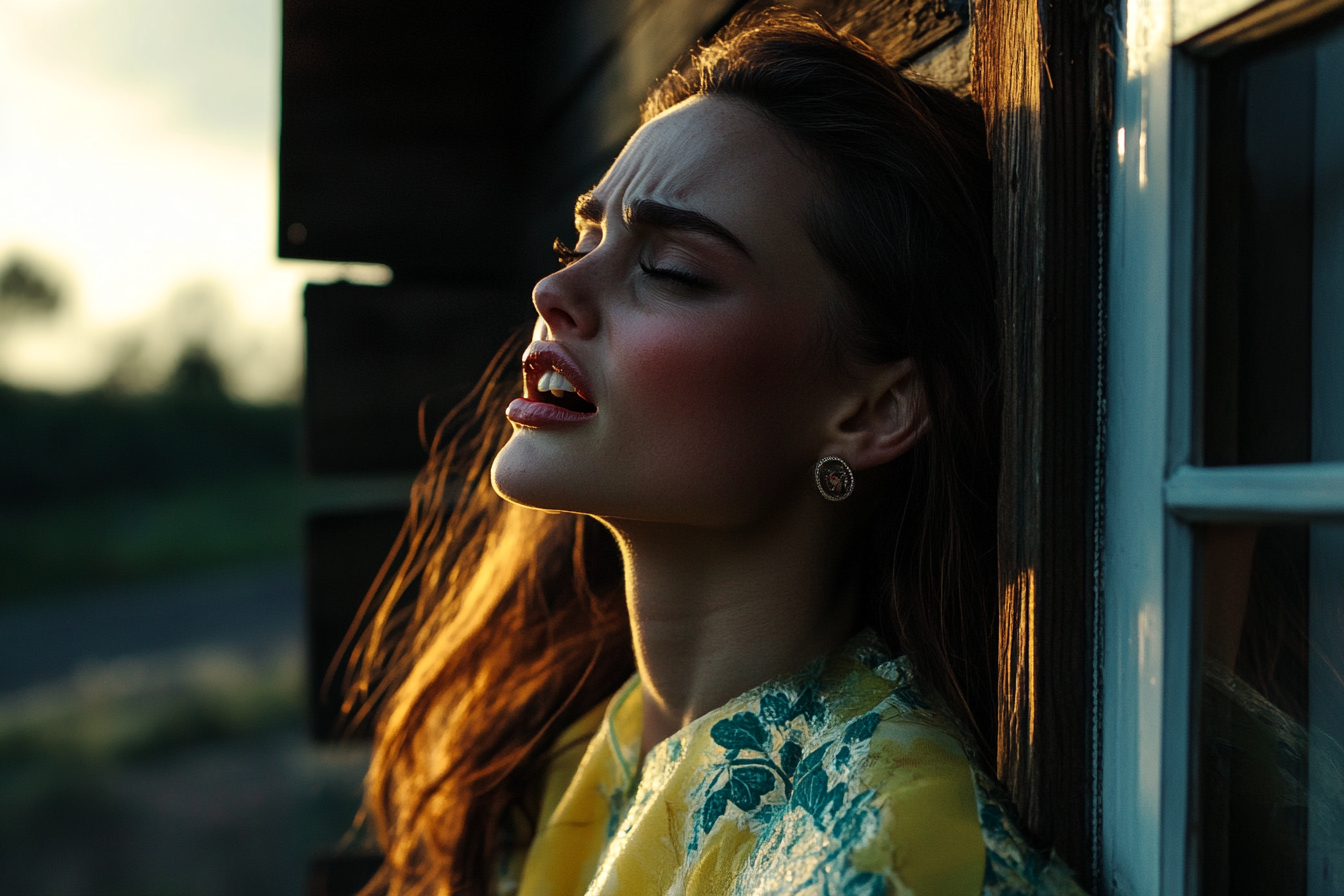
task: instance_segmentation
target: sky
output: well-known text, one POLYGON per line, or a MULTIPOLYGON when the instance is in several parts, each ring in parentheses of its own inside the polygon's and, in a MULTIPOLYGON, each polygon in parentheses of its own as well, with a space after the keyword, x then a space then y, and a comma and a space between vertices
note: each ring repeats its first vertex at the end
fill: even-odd
POLYGON ((302 283, 346 278, 377 283, 391 275, 380 267, 280 261, 274 257, 279 79, 279 0, 0 0, 0 265, 21 254, 61 287, 67 307, 50 319, 0 321, 0 379, 25 387, 67 391, 97 386, 115 369, 133 368, 133 381, 148 389, 172 370, 185 338, 204 342, 222 362, 230 391, 247 400, 268 401, 293 397, 302 366, 302 283))

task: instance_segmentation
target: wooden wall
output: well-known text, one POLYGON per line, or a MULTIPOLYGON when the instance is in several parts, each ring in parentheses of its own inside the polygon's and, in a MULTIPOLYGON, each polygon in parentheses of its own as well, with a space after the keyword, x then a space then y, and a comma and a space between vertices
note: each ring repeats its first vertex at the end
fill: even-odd
POLYGON ((1099 622, 1100 439, 1104 336, 1102 260, 1113 58, 1108 50, 1113 24, 1100 0, 981 0, 977 3, 973 92, 986 112, 995 180, 995 248, 1002 315, 1005 406, 999 540, 1001 594, 999 775, 1014 797, 1028 829, 1059 852, 1086 880, 1096 857, 1099 681, 1091 648, 1099 622))

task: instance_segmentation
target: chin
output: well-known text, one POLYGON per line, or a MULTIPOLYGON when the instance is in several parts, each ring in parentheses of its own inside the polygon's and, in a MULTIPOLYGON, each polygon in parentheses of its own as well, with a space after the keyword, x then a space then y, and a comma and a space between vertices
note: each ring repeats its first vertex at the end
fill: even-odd
POLYGON ((581 496, 574 494, 575 467, 573 463, 562 463, 548 452, 539 450, 526 435, 515 434, 495 457, 491 467, 491 485, 499 496, 512 503, 544 511, 585 512, 576 504, 581 503, 581 496))

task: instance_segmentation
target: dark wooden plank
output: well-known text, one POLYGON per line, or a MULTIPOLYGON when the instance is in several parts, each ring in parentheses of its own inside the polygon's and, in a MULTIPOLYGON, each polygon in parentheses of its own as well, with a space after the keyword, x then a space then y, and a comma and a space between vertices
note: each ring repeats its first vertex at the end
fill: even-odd
POLYGON ((367 714, 356 725, 342 713, 351 642, 346 640, 354 619, 399 532, 408 508, 309 515, 305 525, 305 620, 307 651, 306 689, 309 735, 316 741, 360 740, 372 737, 372 723, 367 714))
POLYGON ((800 0, 789 5, 821 11, 831 24, 864 40, 895 64, 906 63, 930 51, 966 26, 969 12, 967 0, 800 0))
POLYGON ((529 324, 533 313, 526 290, 487 290, 393 284, 381 287, 337 283, 308 285, 305 291, 306 363, 303 419, 305 472, 314 476, 412 474, 425 464, 426 455, 420 439, 418 413, 423 401, 430 430, 468 392, 511 331, 529 324))
POLYGON ((994 166, 995 203, 994 244, 1002 317, 1004 405, 999 523, 1001 608, 998 770, 1031 827, 1035 828, 1030 747, 1034 720, 1032 710, 1038 686, 1033 642, 1040 549, 1040 493, 1033 485, 1040 458, 1040 334, 1042 244, 1036 239, 1042 229, 1039 102, 1041 90, 1042 35, 1035 5, 1017 0, 986 0, 977 7, 976 51, 973 62, 973 88, 984 110, 994 166))
MULTIPOLYGON (((560 41, 542 48, 549 61, 539 88, 545 98, 539 129, 547 182, 582 183, 600 172, 638 126, 638 110, 651 86, 681 60, 696 41, 708 37, 746 3, 741 0, 577 0, 559 17, 560 41)), ((966 26, 969 12, 965 0, 795 0, 787 5, 820 12, 834 25, 869 42, 894 63, 906 63, 934 49, 966 26)))
POLYGON ((1101 257, 1110 96, 1109 19, 1100 2, 1027 2, 1023 0, 986 0, 977 6, 974 90, 986 112, 995 177, 995 245, 1002 316, 1004 388, 1003 471, 1000 493, 1000 582, 1001 588, 999 773, 1034 836, 1053 845, 1086 879, 1092 864, 1093 722, 1092 655, 1097 449, 1097 381, 1102 356, 1100 307, 1101 257))
POLYGON ((535 46, 553 9, 541 0, 520 0, 505 17, 489 5, 429 0, 284 0, 277 251, 280 257, 386 263, 402 278, 482 280, 509 266, 514 250, 509 214, 524 190, 535 46))

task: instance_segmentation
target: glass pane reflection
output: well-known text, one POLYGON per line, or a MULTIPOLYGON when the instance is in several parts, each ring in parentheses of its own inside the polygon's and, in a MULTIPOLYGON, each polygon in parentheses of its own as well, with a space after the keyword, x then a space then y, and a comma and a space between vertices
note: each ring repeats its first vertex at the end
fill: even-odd
POLYGON ((1301 41, 1255 58, 1223 60, 1209 70, 1205 134, 1204 247, 1200 388, 1202 458, 1205 465, 1296 463, 1344 459, 1344 447, 1337 446, 1336 457, 1322 457, 1322 439, 1344 422, 1344 188, 1344 27, 1301 41))
POLYGON ((1203 894, 1344 894, 1344 651, 1344 526, 1259 527, 1232 525, 1204 529, 1204 673, 1201 706, 1200 805, 1202 888, 1203 894))
MULTIPOLYGON (((1344 462, 1344 29, 1336 26, 1259 51, 1222 58, 1208 69, 1201 364, 1202 458, 1204 465, 1344 462)), ((1261 526, 1238 524, 1202 528, 1203 682, 1200 704, 1198 831, 1201 891, 1206 896, 1226 894, 1344 896, 1344 578, 1344 525, 1261 526)))

